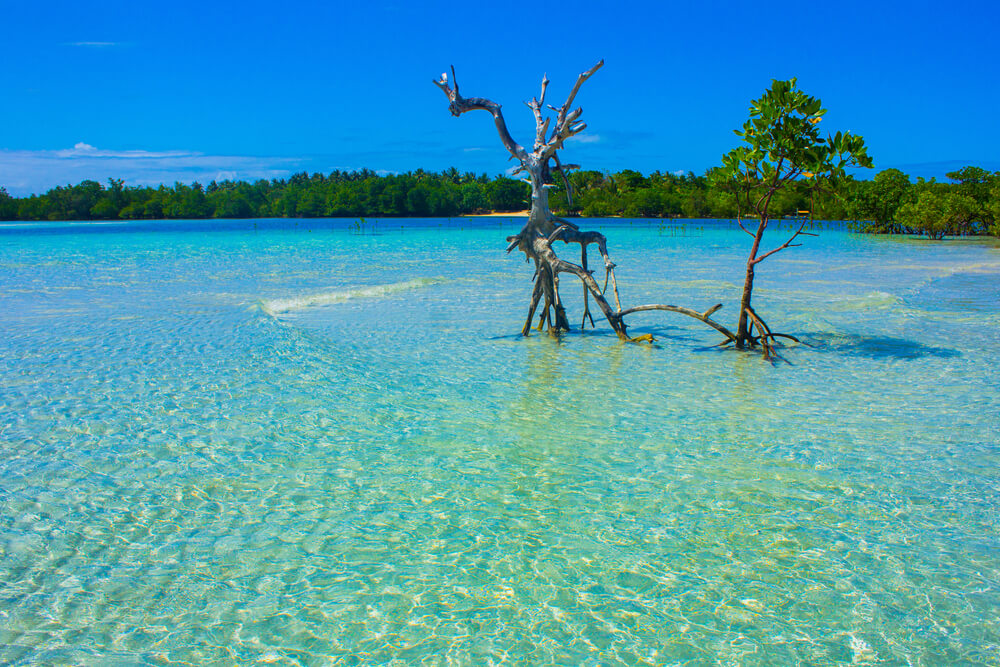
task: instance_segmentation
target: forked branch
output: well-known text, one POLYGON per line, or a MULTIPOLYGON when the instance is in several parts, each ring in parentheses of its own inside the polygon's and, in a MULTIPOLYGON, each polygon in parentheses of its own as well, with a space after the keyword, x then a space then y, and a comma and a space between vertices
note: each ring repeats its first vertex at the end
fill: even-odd
POLYGON ((489 112, 493 117, 501 141, 513 157, 524 163, 527 159, 528 155, 524 148, 514 140, 508 129, 501 110, 501 105, 489 99, 476 97, 470 98, 463 98, 459 93, 454 67, 451 65, 453 89, 449 84, 447 74, 442 72, 441 79, 432 81, 445 93, 450 102, 449 111, 456 117, 469 111, 482 110, 489 112))
POLYGON ((768 257, 776 253, 789 247, 794 247, 802 245, 791 243, 800 235, 816 236, 813 234, 803 231, 807 220, 803 220, 793 234, 781 245, 757 257, 750 262, 754 265, 759 263, 768 257))

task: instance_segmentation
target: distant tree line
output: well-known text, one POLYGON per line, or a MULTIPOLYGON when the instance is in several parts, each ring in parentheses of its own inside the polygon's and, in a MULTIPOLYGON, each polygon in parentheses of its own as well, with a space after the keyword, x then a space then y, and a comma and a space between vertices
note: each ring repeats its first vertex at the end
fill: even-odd
POLYGON ((0 188, 0 220, 202 219, 207 218, 316 217, 389 216, 444 217, 492 210, 513 211, 524 209, 528 188, 518 180, 504 177, 489 179, 485 175, 461 174, 454 168, 439 174, 419 170, 405 174, 380 176, 369 170, 347 172, 335 171, 328 175, 299 173, 287 179, 211 182, 207 185, 175 183, 172 187, 126 186, 121 179, 110 179, 106 185, 90 180, 74 185, 56 187, 41 195, 14 199, 0 188))
MULTIPOLYGON (((287 179, 211 182, 207 185, 176 183, 171 187, 126 186, 121 179, 109 179, 106 185, 91 180, 51 189, 44 194, 15 198, 0 187, 0 221, 301 217, 449 217, 494 211, 509 212, 528 209, 530 188, 522 181, 504 176, 489 177, 450 169, 440 173, 421 171, 381 176, 370 170, 335 171, 327 175, 298 173, 287 179)), ((911 179, 896 168, 881 171, 871 180, 848 180, 840 197, 789 187, 778 193, 771 206, 778 216, 796 216, 807 210, 815 219, 856 221, 857 230, 878 233, 921 233, 937 239, 945 235, 985 233, 1000 235, 1000 173, 969 166, 948 174, 949 183, 911 179)), ((710 185, 710 172, 703 176, 655 172, 648 176, 630 169, 611 174, 597 171, 575 171, 568 175, 573 195, 571 203, 559 177, 550 196, 553 209, 563 215, 643 217, 734 218, 738 213, 733 194, 710 185)))
POLYGON ((857 182, 851 190, 849 218, 857 221, 858 230, 877 233, 916 233, 939 239, 946 235, 960 235, 986 233, 1000 236, 1000 172, 990 172, 978 167, 968 166, 945 175, 953 183, 944 183, 918 178, 914 184, 907 175, 896 169, 889 169, 879 172, 871 181, 857 182))

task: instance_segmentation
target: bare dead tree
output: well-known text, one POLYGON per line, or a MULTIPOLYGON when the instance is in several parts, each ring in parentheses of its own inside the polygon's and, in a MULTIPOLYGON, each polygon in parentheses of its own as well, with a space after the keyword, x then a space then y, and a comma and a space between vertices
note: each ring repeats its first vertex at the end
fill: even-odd
POLYGON ((652 341, 651 334, 630 338, 623 318, 633 313, 656 310, 680 313, 698 319, 725 335, 727 343, 737 340, 734 334, 709 317, 722 306, 718 304, 703 312, 672 305, 652 304, 622 309, 614 270, 616 266, 608 254, 606 237, 595 231, 581 231, 575 223, 553 216, 548 203, 548 191, 553 185, 553 171, 561 175, 570 199, 572 195, 567 172, 578 165, 563 164, 557 155, 566 140, 582 132, 588 126, 581 121, 582 107, 573 108, 574 101, 582 85, 604 64, 603 60, 579 76, 565 101, 559 108, 544 104, 549 80, 543 75, 540 95, 526 103, 534 115, 536 129, 534 142, 530 151, 515 141, 508 130, 499 104, 486 98, 461 96, 453 65, 450 83, 446 72, 434 83, 448 96, 450 113, 456 117, 469 111, 482 110, 492 114, 502 144, 520 165, 514 173, 525 173, 531 188, 531 207, 528 219, 518 234, 508 237, 507 253, 519 248, 535 264, 534 284, 522 335, 528 336, 538 304, 544 300, 538 323, 539 331, 547 325, 551 334, 570 328, 559 290, 559 275, 564 272, 574 275, 583 283, 584 311, 581 329, 589 318, 593 327, 593 319, 589 309, 589 298, 592 297, 612 328, 622 341, 652 341), (581 248, 581 264, 576 264, 559 258, 551 246, 556 241, 579 244, 581 248), (605 275, 604 286, 600 286, 588 266, 588 248, 595 244, 604 262, 605 275), (615 306, 610 305, 606 295, 610 283, 615 306), (555 112, 555 119, 543 113, 543 105, 555 112))

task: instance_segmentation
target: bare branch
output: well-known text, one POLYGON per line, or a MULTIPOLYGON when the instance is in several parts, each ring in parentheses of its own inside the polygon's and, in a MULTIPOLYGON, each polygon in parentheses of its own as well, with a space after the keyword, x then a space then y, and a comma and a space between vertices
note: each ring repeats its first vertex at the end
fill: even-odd
MULTIPOLYGON (((797 236, 804 233, 803 230, 807 221, 803 220, 798 228, 785 243, 771 250, 756 258, 752 262, 753 266, 759 263, 768 257, 780 251, 793 245, 792 242, 797 236)), ((802 244, 793 244, 797 246, 802 244)))
MULTIPOLYGON (((568 109, 572 106, 574 99, 583 83, 587 80, 599 69, 603 66, 605 60, 601 59, 597 64, 585 72, 580 74, 578 78, 560 111, 560 115, 564 115, 568 109)), ((559 124, 563 124, 564 118, 558 118, 559 124)))
POLYGON ((549 245, 566 231, 569 229, 565 225, 561 225, 547 237, 546 241, 549 245))
POLYGON ((584 245, 588 245, 594 243, 598 245, 599 252, 604 260, 606 270, 613 270, 616 266, 608 254, 606 238, 598 232, 591 231, 585 232, 574 231, 565 231, 562 236, 562 240, 567 243, 575 242, 584 245))
POLYGON ((532 319, 543 291, 541 283, 537 278, 539 274, 536 268, 535 280, 527 317, 524 325, 522 328, 522 336, 527 336, 529 331, 530 331, 532 319))
POLYGON ((552 216, 551 219, 554 223, 562 225, 572 230, 578 230, 579 226, 576 224, 567 220, 554 216, 552 216))
MULTIPOLYGON (((595 327, 594 321, 589 309, 589 293, 587 285, 584 282, 583 287, 584 311, 581 323, 581 329, 582 331, 585 327, 587 319, 589 318, 592 328, 595 327)), ((581 245, 581 266, 586 272, 593 274, 589 271, 588 264, 587 245, 581 245)))
POLYGON ((746 306, 745 310, 760 332, 759 340, 764 350, 764 358, 769 360, 772 356, 776 356, 773 349, 773 336, 769 328, 750 306, 746 306), (768 337, 772 338, 769 344, 768 337))
POLYGON ((545 137, 547 134, 551 119, 546 117, 544 121, 540 126, 536 126, 536 138, 535 149, 536 151, 545 144, 545 137))
POLYGON ((541 111, 549 82, 547 75, 543 75, 541 86, 540 96, 524 103, 532 110, 535 119, 536 133, 533 150, 537 152, 541 148, 546 144, 546 137, 551 118, 543 118, 541 111))
POLYGON ((551 136, 541 149, 536 149, 539 159, 549 158, 554 152, 562 147, 564 141, 568 138, 583 131, 586 127, 585 123, 574 124, 579 118, 582 113, 582 107, 571 111, 574 100, 580 88, 604 63, 603 59, 594 66, 578 76, 577 80, 563 105, 557 111, 556 122, 551 136))
POLYGON ((720 303, 713 306, 706 311, 701 315, 707 319, 709 316, 723 307, 723 304, 720 303))
POLYGON ((572 188, 568 178, 568 169, 574 165, 562 165, 560 162, 557 154, 553 153, 552 158, 555 163, 554 169, 559 171, 563 179, 566 192, 567 203, 567 207, 572 206, 572 188))
POLYGON ((524 163, 528 160, 528 155, 524 148, 513 139, 507 127, 501 111, 501 105, 491 100, 484 98, 464 98, 458 93, 457 79, 452 65, 452 73, 454 88, 450 88, 446 75, 442 75, 441 79, 433 81, 449 99, 449 111, 456 117, 471 110, 485 110, 493 116, 496 127, 501 140, 513 157, 524 163))

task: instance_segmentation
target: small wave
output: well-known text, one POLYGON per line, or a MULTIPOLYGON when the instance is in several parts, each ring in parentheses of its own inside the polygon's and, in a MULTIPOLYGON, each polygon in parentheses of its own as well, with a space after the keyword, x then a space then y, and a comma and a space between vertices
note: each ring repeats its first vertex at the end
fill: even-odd
POLYGON ((825 306, 828 310, 847 312, 851 311, 874 310, 893 308, 903 305, 903 301, 900 297, 881 291, 873 291, 863 296, 853 296, 837 300, 832 304, 825 306))
POLYGON ((430 286, 444 282, 443 278, 420 278, 397 283, 367 286, 279 299, 262 300, 261 305, 262 309, 269 314, 274 315, 312 307, 331 305, 341 303, 355 299, 363 299, 378 298, 406 291, 430 286))

